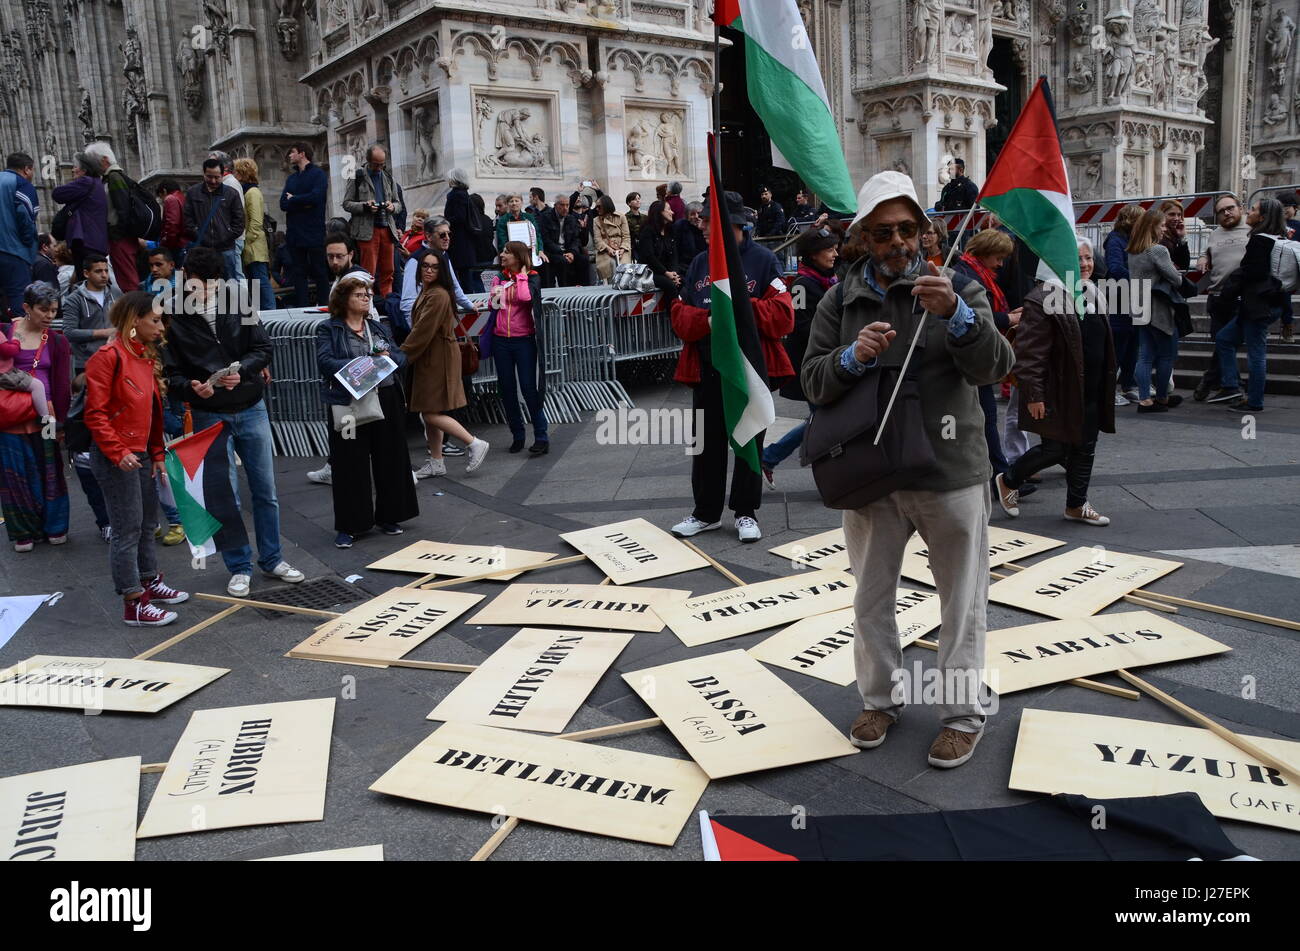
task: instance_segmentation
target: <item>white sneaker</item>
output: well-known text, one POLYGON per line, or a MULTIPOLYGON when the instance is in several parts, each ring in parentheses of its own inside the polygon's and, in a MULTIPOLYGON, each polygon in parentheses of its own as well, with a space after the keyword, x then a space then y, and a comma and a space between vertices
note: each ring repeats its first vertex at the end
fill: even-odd
POLYGON ((694 515, 690 515, 672 527, 671 531, 673 535, 682 538, 689 538, 703 532, 720 528, 722 522, 706 523, 698 519, 694 515))
POLYGON ((468 457, 467 472, 472 472, 479 468, 484 460, 490 447, 489 443, 481 439, 476 438, 468 445, 468 457))
POLYGON ((246 574, 237 574, 232 576, 227 588, 228 594, 235 597, 248 597, 250 590, 251 576, 246 574))
POLYGON ((1114 401, 1114 405, 1117 407, 1129 406, 1131 401, 1121 394, 1117 394, 1114 401))
POLYGON ((286 561, 280 561, 272 571, 268 571, 263 573, 289 583, 296 583, 301 582, 305 579, 305 575, 300 571, 292 567, 286 561))
POLYGON ((447 471, 444 460, 430 458, 421 467, 414 471, 416 480, 445 475, 447 471))
POLYGON ((1019 496, 1018 490, 1006 487, 1001 472, 995 476, 995 487, 1000 505, 1006 514, 1014 519, 1020 515, 1018 504, 1019 496))
POLYGON ((1085 502, 1081 509, 1080 515, 1070 515, 1067 509, 1064 515, 1065 520, 1083 522, 1100 527, 1108 526, 1111 520, 1105 516, 1100 514, 1092 507, 1090 503, 1085 502))
POLYGON ((332 471, 330 463, 327 462, 320 470, 312 471, 308 471, 307 476, 308 480, 314 483, 328 485, 332 484, 332 471))
POLYGON ((746 516, 737 518, 735 524, 737 529, 739 540, 744 543, 751 543, 759 541, 762 536, 758 524, 754 518, 746 516))

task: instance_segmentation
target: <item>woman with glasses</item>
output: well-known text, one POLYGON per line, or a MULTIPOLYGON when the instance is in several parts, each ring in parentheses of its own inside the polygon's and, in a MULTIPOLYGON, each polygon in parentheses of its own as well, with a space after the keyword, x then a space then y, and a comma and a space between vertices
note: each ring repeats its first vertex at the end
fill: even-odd
POLYGON ((349 412, 333 413, 334 421, 329 438, 337 548, 351 548, 356 536, 376 526, 387 535, 401 535, 399 524, 419 514, 404 428, 406 408, 399 380, 406 356, 394 343, 387 329, 371 316, 372 286, 359 277, 344 277, 337 282, 330 295, 329 318, 316 329, 316 347, 324 401, 332 407, 352 408, 349 412), (335 375, 354 359, 365 356, 386 356, 398 367, 380 382, 374 390, 382 417, 366 422, 360 406, 335 375))
POLYGON ((943 267, 946 263, 946 238, 945 227, 942 220, 931 220, 921 227, 921 247, 923 256, 937 267, 943 267))

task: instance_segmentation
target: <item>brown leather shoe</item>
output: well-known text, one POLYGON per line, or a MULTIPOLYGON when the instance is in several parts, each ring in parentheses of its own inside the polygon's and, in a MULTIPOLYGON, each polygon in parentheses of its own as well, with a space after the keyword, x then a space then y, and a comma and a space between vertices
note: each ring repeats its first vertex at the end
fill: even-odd
POLYGON ((866 749, 875 748, 884 742, 886 733, 895 720, 883 711, 864 710, 855 720, 850 731, 849 738, 853 745, 859 748, 866 749))
POLYGON ((929 765, 940 768, 956 768, 970 759, 982 733, 970 733, 944 727, 930 747, 928 759, 929 765))

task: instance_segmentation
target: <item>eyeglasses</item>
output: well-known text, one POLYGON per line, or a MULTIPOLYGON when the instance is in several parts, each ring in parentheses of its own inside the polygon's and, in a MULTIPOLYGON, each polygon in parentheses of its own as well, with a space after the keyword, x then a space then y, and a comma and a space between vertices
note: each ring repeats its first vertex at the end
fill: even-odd
POLYGON ((1223 206, 1215 210, 1215 215, 1221 215, 1224 213, 1239 210, 1240 206, 1235 204, 1231 205, 1223 206))
POLYGON ((870 238, 877 243, 882 243, 892 240, 895 230, 902 239, 910 239, 916 236, 919 230, 917 223, 913 221, 905 221, 895 225, 884 225, 873 228, 868 231, 870 238))
POLYGON ((437 270, 439 266, 437 261, 433 261, 421 263, 420 267, 424 270, 437 270))

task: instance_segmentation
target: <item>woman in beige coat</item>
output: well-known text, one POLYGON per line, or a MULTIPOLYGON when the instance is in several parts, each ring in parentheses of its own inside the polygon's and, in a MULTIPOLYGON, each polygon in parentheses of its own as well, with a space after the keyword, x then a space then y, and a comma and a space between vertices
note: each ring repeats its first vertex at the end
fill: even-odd
POLYGON ((408 409, 422 414, 431 458, 415 473, 417 478, 446 475, 443 453, 443 435, 450 435, 467 445, 468 471, 474 471, 481 465, 489 449, 488 442, 474 437, 448 413, 467 404, 461 373, 461 357, 455 334, 455 315, 450 271, 437 252, 427 249, 420 253, 417 265, 417 282, 419 292, 411 313, 412 330, 402 346, 411 366, 411 392, 408 409))
POLYGON ((270 275, 270 257, 268 237, 265 228, 265 200, 259 185, 259 170, 255 160, 240 157, 234 164, 234 174, 244 190, 245 227, 242 260, 245 276, 250 281, 256 280, 259 308, 263 311, 274 311, 277 305, 270 275))
POLYGON ((626 218, 616 212, 613 200, 607 195, 602 195, 597 203, 598 214, 593 225, 593 232, 596 249, 596 268, 601 281, 609 282, 618 264, 631 262, 631 242, 629 228, 626 218))

